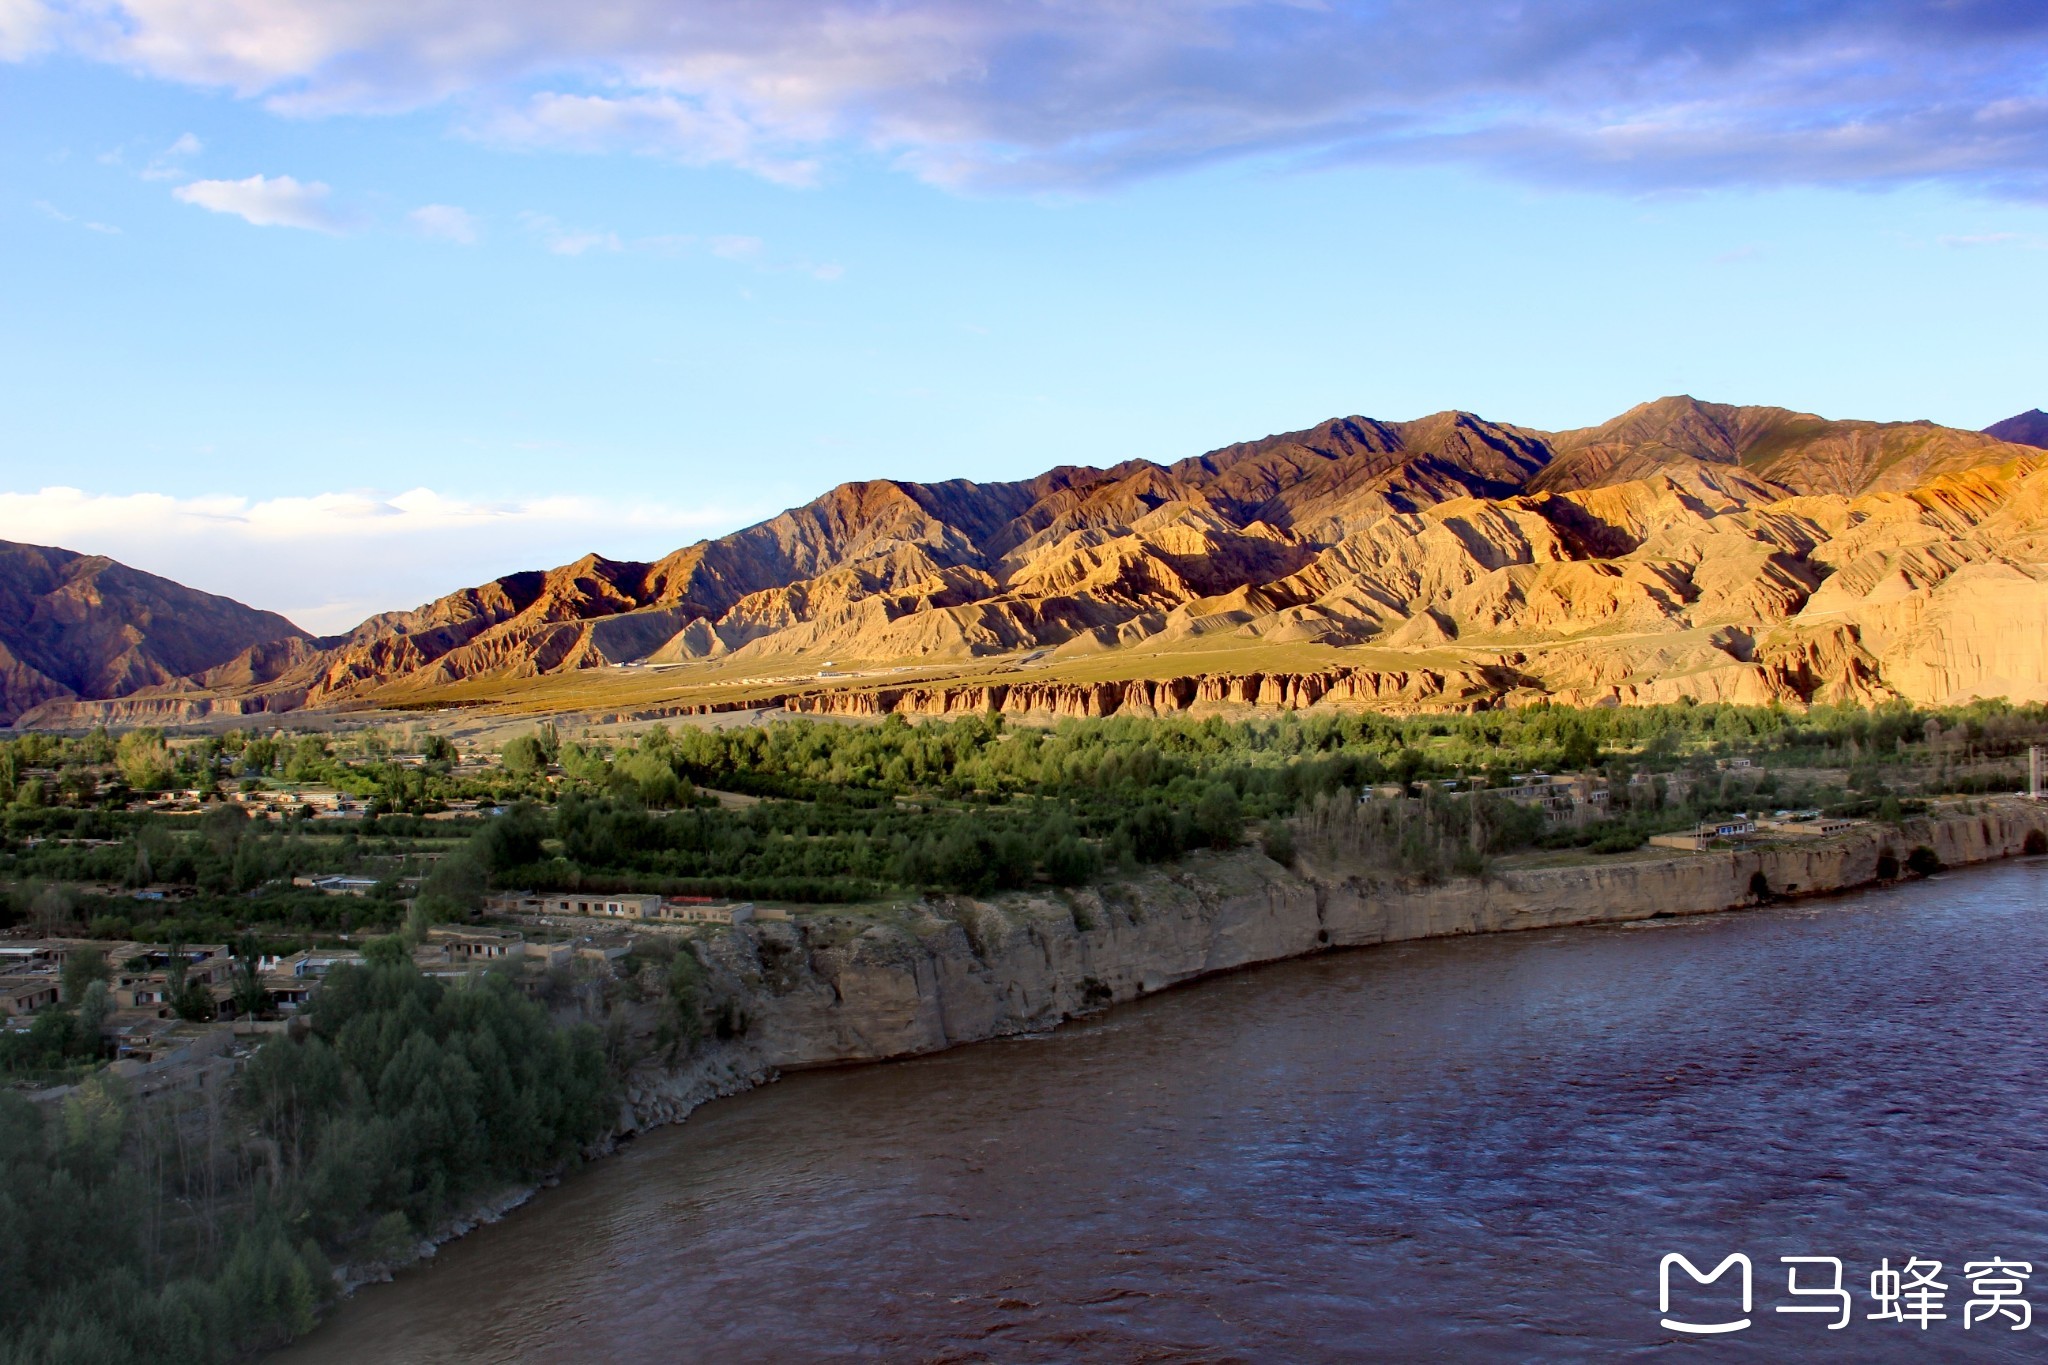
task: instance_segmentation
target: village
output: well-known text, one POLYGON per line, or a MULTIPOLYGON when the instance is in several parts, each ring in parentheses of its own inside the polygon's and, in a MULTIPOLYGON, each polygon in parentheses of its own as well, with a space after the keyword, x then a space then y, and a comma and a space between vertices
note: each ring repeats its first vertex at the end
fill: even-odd
MULTIPOLYGON (((17 809, 26 813, 15 865, 25 871, 14 927, 0 934, 0 1041, 74 1029, 61 1047, 37 1048, 16 1084, 52 1093, 101 1064, 148 1095, 189 1089, 230 1073, 267 1036, 289 1030, 333 969, 397 947, 423 976, 450 982, 494 972, 565 1017, 587 1017, 639 948, 791 915, 788 905, 885 899, 921 887, 975 892, 1108 874, 1195 847, 1257 842, 1283 863, 1289 855, 1246 780, 1229 790, 1188 778, 1180 814, 1113 801, 1071 808, 1087 822, 1032 837, 1033 808, 945 797, 776 800, 684 785, 682 748, 659 729, 621 742, 564 739, 548 727, 463 751, 416 731, 81 740, 11 771, 17 809), (454 900, 432 889, 467 861, 471 880, 454 900), (826 878, 788 877, 826 858, 843 859, 826 878), (711 850, 721 839, 750 862, 719 864, 711 850), (990 862, 1017 859, 1024 852, 1004 880, 983 877, 990 862), (151 763, 160 781, 139 790, 126 782, 151 763), (688 847, 664 847, 668 829, 692 831, 688 847)), ((1355 845, 1409 876, 1472 875, 1497 856, 1525 860, 1702 853, 1765 841, 1826 838, 1938 798, 1926 767, 1855 771, 1855 746, 1838 745, 1797 761, 1721 749, 1646 763, 1593 753, 1569 770, 1496 766, 1483 747, 1425 760, 1420 749, 1386 750, 1374 776, 1352 786, 1355 845)), ((773 733, 816 746, 919 742, 915 732, 793 728, 773 733)), ((1951 761, 1961 731, 1928 724, 1923 752, 1951 761)), ((738 740, 692 732, 673 739, 697 752, 738 740)), ((975 741, 989 750, 1043 745, 987 732, 975 741)), ((2026 749, 2028 793, 2041 792, 2040 752, 2026 749)), ((2011 781, 1994 765, 1979 780, 2011 781)), ((1264 811, 1297 801, 1275 794, 1264 811)))
MULTIPOLYGON (((363 946, 313 947, 273 956, 222 943, 183 944, 48 937, 0 937, 0 1032, 26 1032, 61 1006, 74 1006, 80 1027, 95 1030, 108 1073, 124 1078, 143 1099, 206 1088, 223 1081, 267 1036, 287 1031, 335 968, 369 961, 363 946)), ((558 896, 515 891, 487 898, 482 923, 431 924, 405 955, 422 976, 457 983, 490 971, 509 977, 521 992, 552 1007, 575 1002, 618 978, 628 957, 654 935, 678 939, 758 919, 788 919, 788 911, 707 897, 625 894, 558 896)), ((365 879, 329 875, 298 880, 331 895, 362 895, 365 879)), ((55 1100, 70 1092, 67 1084, 36 1091, 32 1098, 55 1100)))

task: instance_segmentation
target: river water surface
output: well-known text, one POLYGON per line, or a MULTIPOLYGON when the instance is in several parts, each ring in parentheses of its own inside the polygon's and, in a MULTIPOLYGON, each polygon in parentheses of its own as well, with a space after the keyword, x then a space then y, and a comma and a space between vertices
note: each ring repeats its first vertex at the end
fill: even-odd
MULTIPOLYGON (((366 1289, 280 1361, 527 1361, 1584 1359, 1680 1350, 1697 1359, 2045 1359, 2047 1323, 2011 1332, 2009 1318, 1964 1329, 1965 1263, 2001 1257, 2039 1267, 2038 1302, 2048 1316, 2048 861, 2034 860, 1795 906, 1705 917, 1390 946, 1256 969, 1182 989, 1037 1038, 985 1044, 908 1062, 799 1076, 702 1110, 683 1126, 652 1133, 390 1285, 366 1289), (1658 1261, 1676 1250, 1706 1269, 1737 1251, 1756 1266, 1752 1327, 1713 1339, 1683 1338, 1659 1325, 1658 1261), (1869 1271, 1915 1257, 1941 1261, 1947 1319, 1918 1327, 1870 1319, 1869 1271), (1784 1255, 1840 1257, 1855 1320, 1775 1313, 1788 1298, 1784 1255)), ((1708 1289, 1680 1278, 1671 1314, 1705 1322, 1738 1316, 1734 1272, 1708 1289)))

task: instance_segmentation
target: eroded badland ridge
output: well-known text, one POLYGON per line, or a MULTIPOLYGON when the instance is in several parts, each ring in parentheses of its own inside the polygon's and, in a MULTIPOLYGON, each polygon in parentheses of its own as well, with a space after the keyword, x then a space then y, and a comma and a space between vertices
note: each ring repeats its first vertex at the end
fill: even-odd
POLYGON ((2048 699, 2048 453, 2030 413, 1980 433, 1917 423, 1835 421, 1778 408, 1725 406, 1677 396, 1642 405, 1599 427, 1550 434, 1452 412, 1404 423, 1351 417, 1165 465, 1065 466, 1014 484, 853 482, 757 526, 642 564, 588 557, 552 571, 517 573, 321 641, 259 628, 238 653, 169 675, 29 686, 0 678, 0 719, 61 726, 341 707, 465 704, 647 715, 761 706, 834 714, 999 710, 1053 715, 1321 704, 1462 708, 1547 698, 1579 704, 1676 700, 1949 702, 1985 695, 2048 699))

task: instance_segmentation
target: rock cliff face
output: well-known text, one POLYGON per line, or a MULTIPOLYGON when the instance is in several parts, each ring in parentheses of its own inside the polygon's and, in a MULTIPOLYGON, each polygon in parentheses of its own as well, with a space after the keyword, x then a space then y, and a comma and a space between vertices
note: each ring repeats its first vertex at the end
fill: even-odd
POLYGON ((1089 683, 1038 682, 924 686, 802 693, 783 698, 782 706, 797 713, 869 717, 892 713, 935 716, 990 712, 1053 718, 1172 714, 1203 708, 1258 707, 1293 709, 1328 701, 1394 708, 1449 707, 1484 704, 1517 684, 1519 676, 1505 666, 1458 670, 1375 670, 1343 668, 1303 672, 1233 673, 1089 683))
MULTIPOLYGON (((622 663, 717 666, 760 665, 754 676, 816 675, 827 660, 945 668, 966 679, 998 658, 1057 673, 1099 655, 1144 654, 1140 683, 1004 683, 996 707, 1058 715, 1230 705, 1475 706, 1541 697, 1604 703, 1694 698, 1770 702, 2048 695, 2048 454, 1994 435, 1913 423, 1869 423, 1669 397, 1589 429, 1548 434, 1452 412, 1401 424, 1350 417, 1162 466, 1137 460, 1109 469, 1063 467, 1015 484, 855 482, 755 527, 642 564, 587 557, 551 571, 523 572, 370 622, 320 648, 262 646, 139 689, 56 692, 29 724, 408 702, 454 684, 566 674, 622 663), (1272 673, 1224 675, 1186 667, 1187 656, 1218 644, 1319 656, 1272 673), (1337 651, 1373 650, 1370 667, 1337 651)), ((983 709, 978 684, 842 693, 802 688, 797 709, 842 715, 983 709)))
POLYGON ((2006 798, 1980 803, 1976 811, 1863 827, 1832 838, 1729 851, 1520 871, 1426 887, 1389 882, 1329 851, 1293 872, 1251 852, 1199 857, 1121 887, 983 901, 951 897, 914 906, 900 923, 867 925, 825 917, 745 927, 708 938, 703 953, 716 989, 750 1020, 743 1039, 712 1046, 679 1073, 648 1063, 630 1077, 624 1122, 634 1128, 680 1119, 695 1104, 781 1071, 907 1056, 999 1036, 1047 1029, 1076 1016, 1218 972, 1334 949, 1415 939, 1706 913, 1756 905, 1760 885, 1772 896, 1812 895, 1875 883, 1886 856, 1897 866, 1919 844, 1956 866, 2019 854, 2030 832, 2048 833, 2048 808, 2006 798))

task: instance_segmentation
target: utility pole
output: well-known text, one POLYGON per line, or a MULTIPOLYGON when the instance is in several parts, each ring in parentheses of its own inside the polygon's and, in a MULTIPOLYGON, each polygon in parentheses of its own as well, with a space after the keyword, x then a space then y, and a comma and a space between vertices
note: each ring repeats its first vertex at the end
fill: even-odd
POLYGON ((2032 744, 2029 749, 2029 798, 2036 801, 2042 800, 2042 753, 2040 744, 2032 744))

